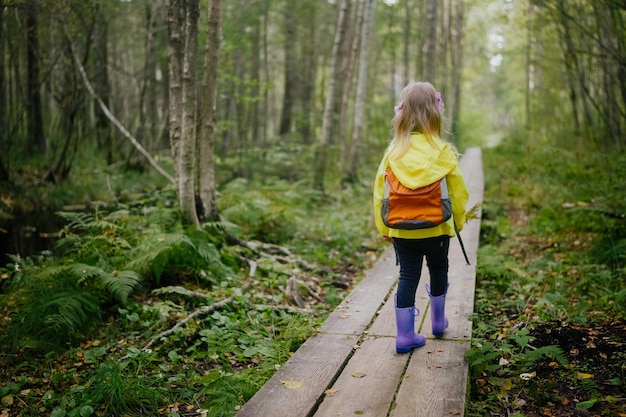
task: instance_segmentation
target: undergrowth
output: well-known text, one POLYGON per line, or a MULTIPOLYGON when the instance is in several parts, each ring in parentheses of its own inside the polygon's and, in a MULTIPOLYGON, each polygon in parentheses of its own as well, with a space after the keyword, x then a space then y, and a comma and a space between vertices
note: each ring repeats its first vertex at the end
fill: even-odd
POLYGON ((535 144, 513 138, 497 148, 484 150, 486 184, 477 271, 473 340, 467 358, 470 368, 468 416, 527 416, 534 415, 569 416, 590 411, 599 416, 616 416, 626 412, 626 400, 618 393, 626 387, 626 370, 619 347, 625 343, 626 287, 625 249, 626 241, 626 183, 614 180, 626 177, 626 155, 607 155, 603 153, 586 153, 544 144, 535 144), (581 355, 580 349, 588 349, 588 355, 581 355), (601 340, 607 350, 600 350, 601 340))
POLYGON ((378 250, 368 220, 370 213, 370 187, 357 186, 324 196, 312 191, 303 191, 305 185, 278 179, 261 184, 239 179, 226 184, 221 191, 220 206, 223 222, 203 224, 199 230, 182 227, 173 191, 166 189, 124 202, 96 205, 89 211, 57 213, 66 221, 53 251, 26 258, 12 254, 10 263, 0 269, 0 412, 15 416, 48 415, 58 417, 161 415, 175 417, 184 415, 227 416, 234 414, 315 330, 359 277, 356 272, 365 266, 378 250), (221 301, 221 308, 183 320, 221 301), (231 244, 233 235, 241 244, 231 244))

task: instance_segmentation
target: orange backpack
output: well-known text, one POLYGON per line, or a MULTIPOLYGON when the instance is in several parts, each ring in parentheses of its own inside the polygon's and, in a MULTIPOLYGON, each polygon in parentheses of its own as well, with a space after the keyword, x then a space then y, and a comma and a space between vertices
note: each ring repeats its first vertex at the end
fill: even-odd
POLYGON ((384 195, 382 202, 381 213, 383 222, 387 227, 395 229, 411 230, 428 228, 436 226, 448 220, 452 215, 451 201, 449 194, 445 177, 429 185, 415 189, 407 188, 399 182, 389 166, 385 173, 384 195))

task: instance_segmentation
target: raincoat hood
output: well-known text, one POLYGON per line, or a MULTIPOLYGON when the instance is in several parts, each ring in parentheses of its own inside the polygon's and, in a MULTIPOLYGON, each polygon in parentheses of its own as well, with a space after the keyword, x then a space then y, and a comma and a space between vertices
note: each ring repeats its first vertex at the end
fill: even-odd
POLYGON ((431 142, 424 136, 426 135, 414 133, 411 138, 410 147, 401 157, 395 159, 389 158, 388 162, 398 180, 406 187, 414 189, 428 185, 444 177, 454 169, 457 163, 457 158, 455 153, 451 147, 445 142, 439 138, 433 137, 431 142))

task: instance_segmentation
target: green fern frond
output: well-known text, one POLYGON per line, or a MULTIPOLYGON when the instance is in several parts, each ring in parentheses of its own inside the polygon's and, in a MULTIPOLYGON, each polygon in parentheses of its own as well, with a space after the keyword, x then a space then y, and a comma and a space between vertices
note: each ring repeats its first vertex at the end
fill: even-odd
POLYGON ((122 271, 115 271, 106 277, 105 278, 104 283, 113 297, 114 297, 122 303, 125 304, 129 296, 133 291, 137 287, 142 283, 142 276, 134 271, 126 270, 122 271))
POLYGON ((127 264, 127 269, 139 271, 147 271, 151 269, 153 263, 162 253, 172 249, 174 246, 182 244, 185 245, 194 246, 191 240, 185 235, 181 233, 174 233, 172 234, 159 234, 151 236, 144 240, 133 252, 133 260, 127 264))
POLYGON ((591 379, 579 379, 579 382, 582 389, 593 398, 597 398, 601 395, 600 394, 598 387, 595 382, 591 379))
POLYGON ((55 288, 49 288, 46 284, 39 287, 32 288, 21 295, 21 300, 19 308, 1 338, 2 345, 12 348, 20 348, 25 347, 48 350, 59 351, 80 340, 91 330, 100 317, 100 302, 97 293, 85 290, 76 286, 67 285, 61 280, 55 288))
POLYGON ((569 363, 566 355, 562 348, 556 345, 551 345, 547 346, 543 346, 534 350, 531 350, 525 353, 524 358, 528 363, 533 363, 545 357, 550 358, 557 362, 560 365, 564 367, 568 367, 569 363))

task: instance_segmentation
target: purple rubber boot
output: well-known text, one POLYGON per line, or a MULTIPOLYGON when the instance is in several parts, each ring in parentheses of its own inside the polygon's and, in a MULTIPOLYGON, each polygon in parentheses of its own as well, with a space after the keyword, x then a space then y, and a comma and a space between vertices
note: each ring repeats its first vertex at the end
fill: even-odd
POLYGON ((420 334, 416 334, 414 330, 415 318, 419 313, 419 310, 416 315, 416 310, 415 306, 400 308, 397 307, 397 295, 396 298, 395 303, 396 324, 397 328, 396 347, 397 353, 407 353, 412 349, 424 346, 425 342, 425 337, 420 334))
POLYGON ((438 337, 442 337, 446 328, 447 328, 449 323, 447 318, 445 316, 445 300, 449 285, 446 287, 446 291, 442 295, 433 297, 430 291, 430 287, 426 284, 426 289, 430 298, 431 302, 430 308, 431 312, 432 332, 434 336, 438 337))

